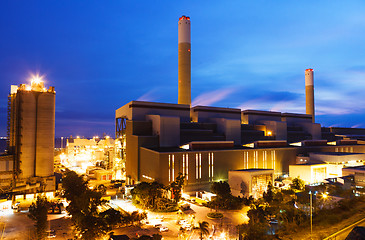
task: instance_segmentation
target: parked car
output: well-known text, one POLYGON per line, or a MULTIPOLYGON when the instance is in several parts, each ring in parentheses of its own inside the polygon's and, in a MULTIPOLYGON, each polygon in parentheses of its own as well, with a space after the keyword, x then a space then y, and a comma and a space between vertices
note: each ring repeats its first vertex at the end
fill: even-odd
POLYGON ((164 232, 169 230, 167 227, 163 226, 162 225, 159 229, 160 232, 164 232))
POLYGON ((162 224, 155 224, 154 227, 157 228, 161 228, 162 226, 162 224))

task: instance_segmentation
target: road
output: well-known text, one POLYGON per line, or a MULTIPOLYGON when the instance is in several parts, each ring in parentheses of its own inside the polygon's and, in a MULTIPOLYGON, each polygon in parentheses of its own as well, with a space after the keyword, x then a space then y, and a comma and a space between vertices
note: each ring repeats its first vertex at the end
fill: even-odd
MULTIPOLYGON (((248 220, 247 215, 248 207, 246 207, 242 210, 238 211, 221 211, 224 215, 223 219, 212 220, 207 218, 207 214, 212 211, 211 209, 186 202, 186 203, 190 204, 192 210, 187 211, 183 214, 173 213, 155 213, 148 211, 148 221, 152 222, 157 219, 163 219, 161 224, 169 228, 169 231, 160 233, 163 237, 166 240, 178 239, 178 238, 182 239, 181 232, 179 232, 180 226, 176 223, 180 219, 185 219, 194 226, 197 226, 199 221, 207 221, 209 224, 210 235, 215 228, 215 235, 216 239, 221 239, 217 237, 222 235, 229 237, 229 239, 236 239, 237 235, 236 226, 239 224, 246 223, 248 220)), ((159 233, 153 226, 145 225, 139 228, 135 227, 116 229, 114 234, 126 234, 131 237, 133 236, 146 234, 147 235, 151 235, 155 233, 159 233)), ((128 212, 132 212, 138 209, 132 205, 131 201, 118 200, 112 202, 128 212)), ((197 230, 192 230, 185 233, 187 239, 199 239, 197 230)))
MULTIPOLYGON (((23 211, 15 213, 11 210, 4 212, 2 211, 0 214, 0 220, 3 224, 1 225, 0 234, 3 234, 3 240, 25 240, 30 239, 31 235, 31 231, 35 228, 34 225, 34 221, 28 217, 28 211, 23 211)), ((64 219, 65 214, 48 214, 49 229, 56 230, 57 239, 61 239, 61 240, 65 239, 72 238, 71 234, 63 234, 65 231, 66 233, 70 232, 70 228, 71 224, 69 219, 64 219)))
POLYGON ((365 227, 365 218, 361 220, 339 231, 324 239, 325 240, 345 240, 348 235, 352 230, 355 226, 365 227))

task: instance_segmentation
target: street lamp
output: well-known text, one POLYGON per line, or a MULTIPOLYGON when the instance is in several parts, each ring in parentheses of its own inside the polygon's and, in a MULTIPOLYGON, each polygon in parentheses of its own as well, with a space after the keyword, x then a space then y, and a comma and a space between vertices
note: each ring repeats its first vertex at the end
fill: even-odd
POLYGON ((312 240, 312 193, 313 192, 309 191, 310 199, 310 229, 311 227, 310 231, 310 235, 311 239, 312 240))
POLYGON ((322 196, 323 199, 327 199, 328 198, 328 194, 327 193, 323 193, 322 196))

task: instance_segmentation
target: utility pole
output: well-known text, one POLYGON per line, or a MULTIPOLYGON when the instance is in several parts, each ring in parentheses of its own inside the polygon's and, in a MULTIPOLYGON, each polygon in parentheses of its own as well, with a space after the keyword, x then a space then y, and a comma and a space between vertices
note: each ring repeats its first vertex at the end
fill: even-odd
POLYGON ((311 227, 310 231, 310 235, 311 239, 312 240, 312 229, 313 231, 312 226, 313 222, 312 215, 313 217, 312 206, 312 193, 313 192, 309 191, 310 197, 310 229, 311 227))

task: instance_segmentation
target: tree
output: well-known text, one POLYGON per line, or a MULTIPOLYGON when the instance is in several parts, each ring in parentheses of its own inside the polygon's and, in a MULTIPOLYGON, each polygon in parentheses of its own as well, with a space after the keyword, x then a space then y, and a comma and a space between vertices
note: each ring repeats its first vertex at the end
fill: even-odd
POLYGON ((267 189, 268 190, 263 193, 263 198, 266 202, 271 203, 273 201, 274 197, 273 186, 271 182, 271 180, 268 184, 267 189))
POLYGON ((35 221, 36 223, 36 238, 39 240, 44 239, 46 236, 47 222, 47 218, 49 203, 46 197, 42 196, 38 196, 36 202, 31 204, 29 208, 29 212, 28 217, 35 221))
POLYGON ((291 188, 297 190, 304 190, 305 188, 305 184, 303 180, 298 177, 296 179, 295 177, 292 181, 291 188))
POLYGON ((209 233, 209 228, 208 230, 209 224, 209 223, 205 221, 197 223, 199 224, 199 225, 198 229, 200 233, 200 239, 203 240, 203 236, 208 235, 209 233))
POLYGON ((251 205, 251 209, 247 212, 247 216, 249 217, 249 224, 253 224, 252 225, 260 223, 265 223, 266 221, 266 215, 267 215, 263 206, 262 206, 257 203, 255 205, 255 203, 251 205))
POLYGON ((140 205, 142 208, 147 209, 154 209, 156 206, 156 201, 157 199, 162 197, 162 194, 164 187, 163 185, 157 182, 151 182, 153 183, 146 182, 142 182, 138 184, 137 184, 131 192, 133 201, 136 204, 140 205))
POLYGON ((148 182, 142 182, 137 184, 131 192, 133 202, 143 208, 152 210, 161 211, 176 211, 178 208, 176 203, 168 198, 166 192, 166 187, 162 184, 155 182, 150 183, 148 182))
POLYGON ((175 203, 178 203, 180 201, 181 197, 181 191, 185 181, 185 177, 187 177, 180 172, 179 172, 177 177, 176 177, 175 181, 173 181, 170 185, 170 189, 172 190, 174 201, 175 199, 175 203))
POLYGON ((221 181, 219 182, 213 182, 212 186, 211 184, 211 189, 212 193, 216 194, 218 198, 219 197, 222 198, 229 197, 231 194, 231 190, 229 184, 226 182, 221 181))
POLYGON ((96 190, 92 190, 88 188, 87 183, 83 178, 83 177, 72 171, 68 171, 63 179, 64 196, 70 202, 66 209, 71 216, 72 214, 72 220, 75 225, 75 228, 77 233, 77 237, 81 239, 98 239, 103 237, 112 229, 114 225, 118 223, 118 213, 114 210, 107 210, 103 212, 99 212, 98 210, 101 205, 106 202, 101 199, 102 193, 96 190))

